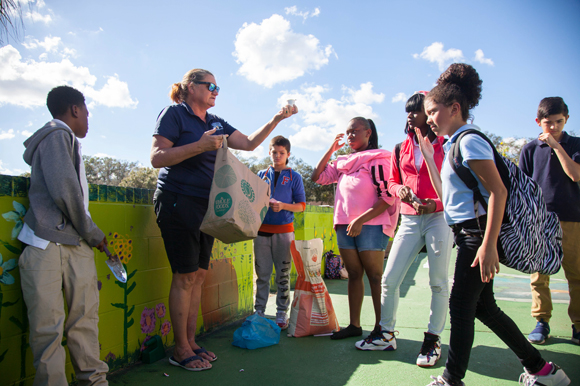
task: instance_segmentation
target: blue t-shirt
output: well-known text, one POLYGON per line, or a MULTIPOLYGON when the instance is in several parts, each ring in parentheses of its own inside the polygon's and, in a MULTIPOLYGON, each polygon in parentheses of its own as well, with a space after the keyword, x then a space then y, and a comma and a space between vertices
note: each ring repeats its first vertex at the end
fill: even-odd
MULTIPOLYGON (((580 184, 574 181, 565 173, 558 157, 552 149, 545 143, 536 138, 524 146, 520 155, 520 159, 519 166, 528 176, 537 181, 541 188, 548 211, 557 213, 560 221, 580 222, 580 184)), ((580 138, 569 135, 563 131, 560 144, 571 159, 576 163, 580 163, 580 138)))
MULTIPOLYGON (((221 118, 206 112, 206 122, 194 114, 190 106, 186 102, 180 104, 172 105, 165 108, 158 117, 153 135, 159 135, 174 143, 173 147, 183 146, 199 141, 203 134, 217 126, 216 135, 226 134, 230 135, 237 130, 221 118)), ((175 165, 161 168, 159 173, 157 185, 159 189, 166 190, 176 193, 208 199, 213 178, 215 161, 217 151, 207 151, 187 159, 175 165)))
MULTIPOLYGON (((290 168, 283 169, 278 177, 277 181, 274 181, 275 175, 275 171, 273 167, 257 172, 257 174, 261 179, 266 175, 270 182, 270 196, 280 202, 292 204, 295 203, 305 203, 306 200, 302 177, 300 174, 290 168)), ((275 213, 270 207, 264 219, 263 224, 276 225, 285 225, 293 222, 294 218, 294 212, 283 210, 275 213)))
MULTIPOLYGON (((446 154, 445 158, 442 165, 441 174, 443 195, 442 200, 446 222, 450 225, 457 224, 476 217, 475 210, 473 193, 452 169, 448 159, 450 146, 457 141, 459 135, 464 131, 472 128, 480 130, 477 126, 471 124, 467 124, 458 129, 448 142, 443 146, 446 154)), ((460 151, 463 158, 463 165, 471 170, 468 165, 467 161, 472 160, 495 160, 493 150, 489 144, 482 138, 475 134, 467 134, 460 142, 460 151)), ((476 179, 480 190, 486 202, 488 202, 489 194, 482 184, 478 177, 472 173, 476 179)), ((486 213, 482 206, 478 202, 478 215, 480 216, 486 213)))

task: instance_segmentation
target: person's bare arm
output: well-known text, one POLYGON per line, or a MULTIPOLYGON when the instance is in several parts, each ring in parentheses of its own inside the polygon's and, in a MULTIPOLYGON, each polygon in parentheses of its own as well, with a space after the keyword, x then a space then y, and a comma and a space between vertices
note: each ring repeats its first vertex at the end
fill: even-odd
POLYGON ((544 142, 553 149, 559 160, 561 164, 566 175, 575 182, 580 182, 580 164, 579 164, 571 159, 563 148, 553 137, 550 133, 542 133, 538 139, 544 142))
POLYGON ((183 146, 173 147, 174 143, 161 135, 154 135, 151 149, 150 158, 152 166, 156 168, 171 166, 175 165, 187 159, 207 151, 218 150, 222 145, 224 135, 213 135, 216 130, 215 128, 204 133, 200 140, 183 146))
POLYGON ((442 183, 439 171, 435 162, 434 157, 434 150, 433 146, 428 137, 423 137, 421 133, 420 129, 415 129, 415 131, 421 152, 424 158, 429 174, 432 184, 440 201, 442 198, 442 183))
POLYGON ((472 264, 473 267, 480 265, 481 278, 484 283, 490 282, 499 271, 499 258, 497 250, 497 242, 503 218, 507 196, 507 190, 495 165, 494 160, 469 160, 467 162, 472 171, 479 179, 484 187, 490 193, 488 204, 486 228, 482 244, 478 250, 475 258, 472 264))
POLYGON ((235 131, 228 139, 228 146, 234 149, 252 151, 262 143, 281 121, 293 115, 298 113, 298 107, 295 105, 291 106, 287 105, 280 110, 270 121, 253 133, 247 136, 239 131, 235 131))

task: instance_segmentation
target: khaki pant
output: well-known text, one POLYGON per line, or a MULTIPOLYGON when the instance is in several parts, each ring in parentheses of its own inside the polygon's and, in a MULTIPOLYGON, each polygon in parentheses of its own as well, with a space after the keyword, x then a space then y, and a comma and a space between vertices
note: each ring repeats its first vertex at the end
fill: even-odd
MULTIPOLYGON (((570 300, 568 311, 569 316, 576 329, 580 331, 580 222, 561 222, 563 233, 563 250, 564 254, 562 264, 562 268, 568 281, 570 300)), ((538 320, 542 319, 546 322, 549 322, 552 315, 552 305, 551 294, 549 286, 550 276, 534 273, 531 277, 532 303, 531 315, 538 320)))
POLYGON ((63 338, 63 329, 67 337, 67 344, 77 379, 80 385, 107 385, 106 376, 109 367, 99 359, 98 324, 98 308, 99 302, 96 270, 93 249, 83 240, 80 246, 57 245, 51 242, 45 250, 30 246, 26 247, 19 260, 22 290, 28 313, 30 334, 29 341, 33 354, 35 373, 34 386, 45 385, 67 385, 65 367, 66 353, 61 343, 63 338), (62 292, 63 288, 69 313, 65 323, 65 312, 62 292))

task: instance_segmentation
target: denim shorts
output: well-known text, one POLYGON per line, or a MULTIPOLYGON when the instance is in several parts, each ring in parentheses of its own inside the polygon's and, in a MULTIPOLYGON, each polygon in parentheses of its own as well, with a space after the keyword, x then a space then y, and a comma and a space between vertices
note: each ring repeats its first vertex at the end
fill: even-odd
POLYGON ((348 225, 336 225, 335 229, 337 236, 337 244, 340 249, 354 249, 360 252, 363 251, 385 251, 387 245, 390 237, 384 234, 382 225, 363 225, 361 232, 357 237, 349 237, 346 232, 348 225))

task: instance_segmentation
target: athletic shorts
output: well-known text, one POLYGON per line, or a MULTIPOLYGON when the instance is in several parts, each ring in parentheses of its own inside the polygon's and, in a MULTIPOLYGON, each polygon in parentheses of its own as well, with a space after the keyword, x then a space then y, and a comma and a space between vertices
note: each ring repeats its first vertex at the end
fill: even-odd
POLYGON ((200 227, 208 206, 208 199, 184 195, 164 190, 157 189, 154 195, 154 209, 157 216, 157 223, 161 232, 169 262, 173 273, 189 273, 197 271, 199 268, 208 270, 214 238, 200 231, 200 227))
POLYGON ((361 232, 357 237, 351 237, 347 235, 347 225, 336 225, 335 229, 337 236, 337 244, 340 249, 353 249, 359 251, 385 251, 387 245, 389 240, 389 237, 383 233, 383 229, 382 225, 363 225, 361 232))

